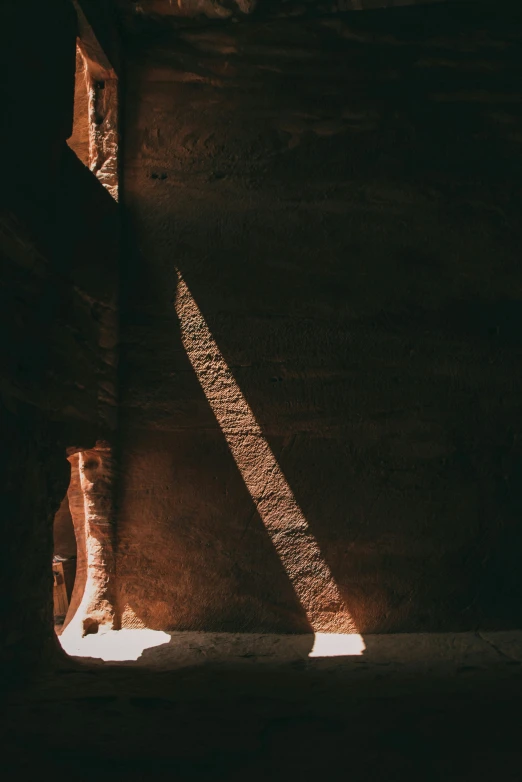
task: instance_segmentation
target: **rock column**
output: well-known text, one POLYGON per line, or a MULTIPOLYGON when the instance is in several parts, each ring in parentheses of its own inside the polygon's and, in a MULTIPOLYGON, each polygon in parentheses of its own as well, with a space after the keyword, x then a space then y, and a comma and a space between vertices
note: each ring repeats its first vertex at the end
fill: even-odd
POLYGON ((69 499, 78 548, 76 581, 66 622, 66 632, 83 635, 113 628, 115 623, 115 570, 113 508, 114 465, 112 449, 108 443, 99 441, 94 448, 77 453, 69 457, 72 467, 72 472, 69 499))

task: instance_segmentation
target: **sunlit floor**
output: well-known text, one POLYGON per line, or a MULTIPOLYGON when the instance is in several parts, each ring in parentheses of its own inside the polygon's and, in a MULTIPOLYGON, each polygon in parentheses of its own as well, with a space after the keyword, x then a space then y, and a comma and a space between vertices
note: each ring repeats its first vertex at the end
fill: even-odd
POLYGON ((360 663, 391 666, 399 669, 405 666, 428 667, 438 666, 487 665, 502 661, 522 662, 522 631, 487 633, 451 633, 429 634, 373 635, 364 637, 358 634, 336 634, 320 633, 305 635, 176 632, 170 633, 148 629, 124 629, 87 635, 82 638, 65 633, 59 638, 63 648, 70 657, 98 659, 107 662, 132 663, 141 667, 172 669, 196 664, 238 662, 282 664, 301 661, 335 658, 337 663, 360 663))
POLYGON ((293 636, 204 633, 164 633, 128 630, 88 636, 68 650, 83 657, 66 658, 30 684, 22 682, 9 696, 0 729, 2 740, 2 779, 12 780, 60 776, 82 780, 201 780, 231 782, 287 780, 319 780, 327 776, 352 782, 461 782, 465 780, 520 780, 522 763, 520 702, 522 698, 522 632, 375 636, 293 636))
POLYGON ((94 658, 109 662, 134 662, 145 665, 176 667, 182 664, 205 661, 224 661, 232 659, 248 659, 256 661, 288 662, 313 657, 361 656, 365 650, 365 644, 360 634, 336 634, 320 633, 304 635, 256 634, 189 632, 168 633, 147 629, 123 629, 119 631, 100 632, 80 638, 66 633, 60 637, 62 648, 72 657, 94 658))

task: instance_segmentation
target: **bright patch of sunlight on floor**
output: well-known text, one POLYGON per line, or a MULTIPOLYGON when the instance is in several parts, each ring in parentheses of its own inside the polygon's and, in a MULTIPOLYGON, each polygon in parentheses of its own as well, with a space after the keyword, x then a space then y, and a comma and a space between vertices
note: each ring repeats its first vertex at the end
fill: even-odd
POLYGON ((166 644, 170 642, 171 637, 168 633, 146 629, 124 629, 117 631, 101 632, 80 637, 76 636, 72 637, 65 634, 59 639, 65 652, 71 656, 88 657, 101 659, 105 661, 134 661, 141 657, 144 650, 166 644))
POLYGON ((363 654, 366 648, 365 644, 361 635, 355 633, 351 634, 316 633, 313 647, 309 654, 309 657, 327 657, 350 656, 359 656, 363 654))
POLYGON ((101 631, 81 637, 65 633, 60 639, 63 648, 70 656, 100 659, 107 662, 137 662, 141 665, 154 667, 159 664, 167 669, 187 665, 214 662, 239 661, 257 664, 276 663, 285 663, 310 657, 315 658, 354 657, 364 654, 366 647, 360 634, 319 633, 298 635, 288 634, 211 633, 182 631, 168 633, 144 628, 101 631), (156 648, 160 651, 158 656, 153 652, 142 659, 143 651, 156 648))

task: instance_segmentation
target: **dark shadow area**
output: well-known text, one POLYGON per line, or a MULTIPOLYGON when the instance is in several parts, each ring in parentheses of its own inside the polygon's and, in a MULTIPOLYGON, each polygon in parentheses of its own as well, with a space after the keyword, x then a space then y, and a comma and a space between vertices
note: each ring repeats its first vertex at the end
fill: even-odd
POLYGON ((517 779, 520 760, 519 719, 515 706, 521 691, 520 669, 505 662, 480 669, 470 667, 454 676, 437 670, 415 676, 407 666, 399 672, 386 665, 369 666, 362 661, 321 670, 322 661, 310 661, 271 669, 267 666, 236 664, 196 666, 169 673, 111 666, 71 665, 59 675, 45 679, 23 703, 15 697, 9 701, 9 718, 1 724, 7 747, 4 753, 5 772, 29 773, 37 766, 44 772, 60 754, 62 770, 77 769, 81 758, 81 773, 107 778, 115 774, 135 780, 167 773, 186 779, 266 779, 267 775, 283 778, 297 774, 309 781, 327 769, 361 780, 390 779, 469 780, 497 774, 506 779, 517 779), (33 753, 22 752, 22 741, 32 743, 33 753), (91 752, 84 754, 84 736, 89 735, 91 752))
MULTIPOLYGON (((183 171, 183 154, 154 145, 155 169, 165 171, 165 182, 144 183, 145 170, 131 172, 131 194, 137 182, 161 200, 161 215, 146 221, 157 242, 158 270, 171 291, 170 263, 179 267, 289 483, 361 632, 497 629, 521 626, 522 581, 516 561, 522 540, 519 493, 521 410, 517 391, 521 383, 519 272, 521 170, 518 27, 507 17, 439 7, 343 18, 318 29, 299 31, 284 58, 275 47, 272 28, 238 31, 244 69, 227 80, 227 100, 209 86, 198 88, 200 102, 214 98, 211 143, 206 117, 190 115, 193 87, 180 88, 176 108, 165 109, 160 122, 175 133, 177 117, 188 111, 191 136, 175 135, 175 143, 190 145, 192 173, 183 171), (176 213, 176 247, 165 219, 170 208, 176 213), (206 144, 217 154, 210 162, 206 144), (248 142, 259 157, 248 156, 248 142)), ((212 51, 194 35, 190 41, 202 67, 212 73, 220 39, 216 32, 212 51)), ((193 425, 194 448, 208 448, 193 425)))
POLYGON ((53 595, 54 609, 53 609, 55 629, 60 632, 67 614, 73 592, 76 574, 77 556, 77 545, 73 522, 69 505, 69 499, 67 493, 54 517, 53 528, 53 568, 54 580, 53 595))
MULTIPOLYGON (((1 383, 4 554, 2 664, 9 693, 0 716, 3 774, 9 778, 241 780, 348 778, 359 781, 519 779, 521 763, 519 703, 522 691, 520 642, 473 629, 517 626, 521 618, 520 529, 520 220, 520 114, 516 19, 441 7, 395 13, 276 24, 242 23, 177 30, 170 47, 132 49, 128 64, 124 277, 118 307, 119 211, 110 196, 68 148, 76 28, 68 3, 9 3, 8 33, 27 16, 28 39, 7 45, 9 89, 24 96, 6 112, 23 126, 19 141, 5 144, 7 181, 17 192, 0 217, 2 299, 0 317, 7 339, 1 383), (83 662, 58 656, 52 627, 52 525, 69 483, 66 448, 95 450, 101 437, 118 441, 106 450, 110 477, 115 459, 117 487, 116 608, 123 627, 238 630, 226 659, 193 639, 170 671, 175 641, 144 650, 140 665, 83 662), (363 654, 310 658, 315 639, 184 350, 174 308, 179 267, 306 518, 364 639, 363 654), (291 653, 272 665, 268 631, 277 629, 291 653), (472 628, 465 638, 435 636, 434 629, 472 628), (369 631, 410 630, 426 634, 374 637, 369 631), (244 631, 262 631, 249 648, 244 631)), ((94 457, 84 463, 88 501, 111 538, 112 498, 94 457)))
POLYGON ((136 619, 152 630, 185 630, 305 633, 311 627, 274 549, 183 347, 173 303, 176 293, 176 274, 173 266, 167 284, 151 259, 144 260, 137 249, 141 244, 139 215, 127 215, 127 263, 123 285, 121 329, 120 485, 118 503, 118 571, 122 627, 136 627, 136 619), (175 407, 169 404, 173 394, 177 400, 175 407))
MULTIPOLYGON (((441 8, 334 19, 277 30, 272 24, 237 24, 234 34, 213 29, 181 35, 179 49, 133 50, 128 72, 126 179, 129 224, 123 282, 118 560, 120 615, 155 628, 305 631, 309 626, 186 356, 173 305, 179 268, 282 470, 361 632, 516 626, 521 622, 522 584, 516 557, 520 547, 520 407, 519 202, 521 179, 518 31, 511 18, 467 11, 441 8)), ((6 290, 19 292, 1 309, 7 331, 16 324, 15 338, 6 344, 5 419, 14 450, 7 465, 7 511, 22 522, 12 538, 9 561, 26 560, 9 585, 15 596, 7 619, 20 615, 21 635, 12 639, 11 660, 27 633, 36 649, 50 636, 50 575, 41 564, 52 549, 51 522, 67 487, 62 455, 67 446, 88 447, 117 429, 117 384, 119 215, 112 199, 64 143, 72 124, 75 21, 64 11, 68 30, 62 42, 58 15, 40 19, 54 55, 46 60, 45 36, 34 19, 27 40, 28 55, 17 70, 17 42, 6 47, 19 81, 8 85, 7 113, 21 124, 19 137, 10 128, 5 181, 14 194, 2 201, 2 251, 6 258, 6 290), (41 600, 47 601, 34 632, 30 625, 41 600), (29 472, 29 495, 23 497, 19 477, 29 472), (42 90, 57 74, 50 101, 42 90)), ((13 2, 10 23, 21 20, 13 2)))
POLYGON ((76 37, 76 16, 71 3, 60 0, 45 5, 31 0, 26 4, 8 0, 0 8, 1 103, 0 139, 4 155, 0 192, 1 315, 2 327, 1 427, 4 440, 2 514, 5 565, 2 569, 2 595, 7 596, 2 609, 2 661, 13 680, 19 674, 27 678, 58 651, 53 629, 53 580, 51 567, 53 552, 53 520, 66 493, 71 473, 65 458, 67 448, 86 446, 111 432, 114 421, 114 357, 117 280, 116 227, 115 205, 103 188, 65 145, 72 126, 76 37))

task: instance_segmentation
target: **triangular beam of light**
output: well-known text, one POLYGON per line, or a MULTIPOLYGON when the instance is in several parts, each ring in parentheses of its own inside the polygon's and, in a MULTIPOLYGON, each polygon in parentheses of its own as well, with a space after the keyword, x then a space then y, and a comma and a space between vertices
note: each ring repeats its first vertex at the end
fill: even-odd
POLYGON ((331 572, 300 508, 253 414, 216 343, 184 279, 178 270, 178 286, 175 306, 180 323, 182 341, 205 395, 222 430, 241 475, 311 626, 315 632, 339 633, 357 633, 353 620, 345 606, 331 572))

